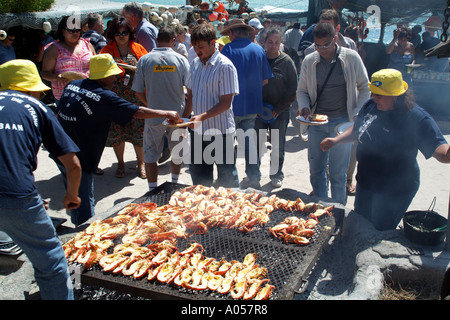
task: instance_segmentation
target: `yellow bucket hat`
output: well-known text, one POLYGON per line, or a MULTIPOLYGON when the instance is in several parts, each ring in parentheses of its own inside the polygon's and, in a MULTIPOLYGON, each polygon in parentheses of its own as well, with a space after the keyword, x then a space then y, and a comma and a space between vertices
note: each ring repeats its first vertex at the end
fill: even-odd
POLYGON ((15 59, 4 63, 0 67, 0 91, 10 90, 39 92, 43 91, 50 90, 50 88, 42 82, 40 75, 36 66, 32 61, 23 59, 15 59))
POLYGON ((103 79, 113 75, 118 75, 123 72, 117 65, 113 57, 109 54, 99 54, 94 56, 90 59, 89 72, 89 79, 94 80, 103 79))
POLYGON ((369 88, 372 93, 385 96, 399 96, 405 93, 408 88, 408 84, 403 80, 401 72, 397 70, 393 69, 383 69, 374 73, 371 78, 372 82, 369 82, 369 88))

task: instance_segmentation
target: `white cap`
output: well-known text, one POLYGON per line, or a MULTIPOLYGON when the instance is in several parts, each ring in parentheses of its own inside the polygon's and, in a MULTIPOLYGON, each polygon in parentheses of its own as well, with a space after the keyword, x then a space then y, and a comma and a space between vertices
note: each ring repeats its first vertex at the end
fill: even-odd
POLYGON ((252 19, 247 23, 251 26, 256 28, 260 30, 264 28, 259 19, 258 18, 254 18, 252 19))

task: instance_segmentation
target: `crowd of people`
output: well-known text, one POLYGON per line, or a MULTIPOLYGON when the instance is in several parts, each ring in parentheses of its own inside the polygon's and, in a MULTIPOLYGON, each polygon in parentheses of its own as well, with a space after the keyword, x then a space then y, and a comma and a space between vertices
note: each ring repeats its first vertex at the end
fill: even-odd
MULTIPOLYGON (((31 61, 12 58, 0 66, 1 99, 0 120, 9 130, 0 130, 0 230, 23 249, 33 264, 43 299, 72 299, 73 295, 63 251, 33 180, 33 173, 37 165, 36 156, 42 142, 62 173, 66 192, 63 201, 73 224, 79 226, 95 215, 94 183, 93 174, 102 174, 99 165, 104 147, 113 147, 118 161, 116 176, 126 175, 123 158, 125 142, 133 143, 137 158, 140 178, 147 179, 150 192, 158 185, 158 162, 166 150, 171 151, 171 173, 173 182, 178 182, 182 165, 188 165, 193 184, 214 185, 214 169, 220 186, 235 188, 260 188, 261 175, 270 174, 272 186, 277 189, 283 185, 286 132, 293 104, 298 110, 298 114, 306 119, 312 114, 325 114, 329 120, 322 125, 308 127, 308 158, 313 195, 346 205, 347 192, 354 192, 352 163, 357 163, 355 211, 367 218, 380 230, 396 228, 418 189, 420 183, 416 158, 419 149, 427 158, 433 157, 442 162, 450 162, 450 147, 430 115, 414 103, 406 76, 399 67, 391 66, 373 74, 370 80, 356 42, 342 33, 339 13, 334 10, 323 10, 316 25, 306 29, 295 23, 285 34, 270 21, 231 19, 216 27, 205 19, 200 19, 185 27, 179 24, 171 24, 158 28, 146 19, 141 6, 135 2, 124 5, 122 15, 111 21, 105 33, 101 15, 90 14, 86 33, 63 17, 56 33, 56 40, 46 46, 40 73, 31 61), (260 170, 261 151, 269 136, 271 147, 269 174, 260 170), (55 113, 39 101, 40 93, 51 90, 41 79, 48 81, 56 102, 55 113), (240 179, 236 166, 237 152, 244 152, 246 176, 240 179), (335 127, 348 122, 352 124, 344 133, 338 134, 335 127), (187 127, 176 127, 182 121, 187 121, 187 127)), ((414 60, 414 45, 404 39, 401 31, 387 48, 403 56, 411 54, 414 60)))

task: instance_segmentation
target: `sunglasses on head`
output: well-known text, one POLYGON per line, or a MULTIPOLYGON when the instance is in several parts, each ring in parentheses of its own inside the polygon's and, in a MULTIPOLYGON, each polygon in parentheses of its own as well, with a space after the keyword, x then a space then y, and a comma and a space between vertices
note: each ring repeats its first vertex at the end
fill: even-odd
POLYGON ((129 35, 129 32, 128 31, 125 31, 121 32, 117 32, 116 31, 115 36, 121 37, 119 36, 125 36, 129 35))
POLYGON ((73 34, 81 32, 81 29, 69 29, 67 28, 65 29, 68 33, 73 34))

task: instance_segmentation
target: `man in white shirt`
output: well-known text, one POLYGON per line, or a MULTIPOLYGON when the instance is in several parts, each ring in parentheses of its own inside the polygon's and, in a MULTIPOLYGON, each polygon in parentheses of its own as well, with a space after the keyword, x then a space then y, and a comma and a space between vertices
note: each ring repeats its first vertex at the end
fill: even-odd
POLYGON ((308 118, 311 112, 328 115, 328 123, 320 126, 311 126, 308 130, 308 157, 310 168, 310 179, 315 196, 323 198, 328 197, 327 179, 326 170, 329 163, 330 182, 332 198, 337 202, 346 204, 346 177, 350 156, 350 145, 340 145, 341 148, 325 152, 320 149, 320 142, 327 137, 336 136, 335 127, 343 122, 353 121, 364 103, 370 98, 367 72, 359 55, 356 51, 337 45, 337 37, 331 24, 327 23, 318 23, 314 30, 314 39, 316 50, 304 59, 297 90, 297 99, 299 112, 302 117, 308 118))
POLYGON ((183 118, 193 113, 191 129, 191 155, 190 172, 193 184, 201 184, 207 186, 212 186, 214 182, 213 176, 214 164, 216 165, 220 185, 226 187, 239 187, 238 173, 235 163, 234 143, 236 130, 232 108, 233 97, 239 93, 237 71, 232 62, 218 51, 216 44, 216 31, 213 25, 209 23, 205 23, 196 27, 191 34, 191 42, 197 55, 191 64, 191 71, 186 85, 188 93, 187 103, 183 114, 183 118))

